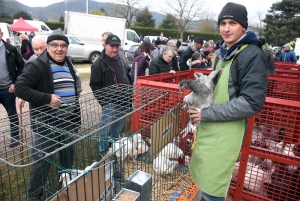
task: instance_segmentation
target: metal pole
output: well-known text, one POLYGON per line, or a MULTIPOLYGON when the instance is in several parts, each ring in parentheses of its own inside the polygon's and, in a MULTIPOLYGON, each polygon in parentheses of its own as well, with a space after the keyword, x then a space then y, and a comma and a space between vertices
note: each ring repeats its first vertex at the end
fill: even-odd
POLYGON ((139 63, 135 62, 134 75, 134 84, 136 84, 137 78, 137 72, 138 64, 139 63))
POLYGON ((88 0, 86 0, 86 14, 88 14, 88 0))
POLYGON ((23 140, 23 136, 22 121, 22 105, 20 105, 19 110, 20 110, 19 121, 20 128, 19 132, 20 134, 20 148, 21 154, 22 164, 24 163, 23 158, 24 160, 24 153, 23 140))

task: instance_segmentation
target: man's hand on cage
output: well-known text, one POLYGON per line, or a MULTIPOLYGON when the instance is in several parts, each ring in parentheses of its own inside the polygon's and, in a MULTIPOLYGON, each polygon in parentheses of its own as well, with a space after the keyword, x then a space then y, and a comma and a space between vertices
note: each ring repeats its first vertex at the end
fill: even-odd
POLYGON ((54 109, 58 109, 60 107, 61 103, 60 97, 54 94, 52 94, 51 97, 51 101, 49 105, 50 107, 54 109))

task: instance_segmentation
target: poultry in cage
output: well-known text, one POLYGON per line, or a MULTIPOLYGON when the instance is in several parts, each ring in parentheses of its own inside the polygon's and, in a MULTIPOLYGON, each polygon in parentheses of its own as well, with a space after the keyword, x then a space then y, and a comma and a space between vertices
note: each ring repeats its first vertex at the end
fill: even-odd
MULTIPOLYGON (((129 155, 130 157, 132 152, 132 151, 136 149, 138 142, 138 141, 142 139, 142 138, 141 134, 137 133, 138 134, 135 134, 131 137, 124 137, 119 140, 116 141, 112 143, 112 147, 113 151, 121 149, 122 149, 121 153, 119 150, 116 154, 117 160, 117 162, 120 162, 120 157, 122 161, 129 155)), ((111 152, 112 154, 112 151, 111 152)))
MULTIPOLYGON (((184 97, 184 104, 183 109, 186 110, 188 109, 188 106, 194 106, 199 112, 203 109, 208 107, 212 104, 213 100, 213 95, 215 86, 214 79, 219 73, 223 68, 219 69, 211 72, 208 76, 201 73, 199 73, 195 72, 194 75, 195 79, 193 80, 184 80, 180 81, 179 86, 180 91, 187 89, 192 91, 191 93, 184 97)), ((192 120, 190 120, 188 125, 187 126, 187 131, 183 137, 185 137, 188 132, 195 132, 197 127, 200 123, 201 122, 197 122, 195 126, 192 124, 192 120)))
POLYGON ((153 162, 153 168, 154 172, 158 175, 169 174, 171 174, 174 170, 175 169, 179 167, 178 162, 176 161, 169 160, 169 159, 163 156, 159 156, 155 158, 153 162))
POLYGON ((161 151, 158 155, 166 158, 170 160, 176 160, 181 157, 182 159, 184 155, 184 154, 182 150, 177 146, 173 143, 168 143, 161 151))
POLYGON ((132 150, 131 154, 131 158, 136 159, 138 155, 146 153, 149 149, 148 144, 147 146, 146 142, 141 139, 139 139, 137 143, 137 144, 136 148, 132 150))

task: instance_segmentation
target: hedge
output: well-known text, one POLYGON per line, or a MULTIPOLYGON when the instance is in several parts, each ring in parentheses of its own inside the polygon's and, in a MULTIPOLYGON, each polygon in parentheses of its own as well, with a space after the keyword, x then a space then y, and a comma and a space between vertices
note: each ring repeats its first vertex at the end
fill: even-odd
POLYGON ((62 22, 45 22, 45 23, 51 30, 55 30, 59 28, 62 28, 60 29, 64 30, 64 23, 62 22))
MULTIPOLYGON (((135 30, 138 35, 146 36, 147 35, 155 36, 159 36, 162 31, 164 33, 162 34, 166 37, 176 38, 176 39, 180 38, 180 33, 178 30, 162 29, 158 28, 154 28, 136 27, 134 26, 130 28, 134 30, 135 30)), ((202 37, 206 40, 210 40, 211 39, 215 41, 221 40, 222 39, 220 35, 220 34, 201 33, 199 32, 185 31, 183 37, 184 41, 187 39, 188 35, 194 35, 194 37, 202 37)))

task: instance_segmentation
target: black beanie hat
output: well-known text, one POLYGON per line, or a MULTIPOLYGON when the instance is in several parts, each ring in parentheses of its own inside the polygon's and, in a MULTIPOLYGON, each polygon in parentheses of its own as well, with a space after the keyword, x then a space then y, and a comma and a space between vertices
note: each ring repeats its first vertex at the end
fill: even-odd
POLYGON ((230 2, 226 4, 221 11, 218 18, 218 25, 220 25, 220 22, 225 19, 232 19, 236 21, 242 25, 246 30, 248 26, 247 11, 246 7, 240 4, 230 2))
POLYGON ((162 44, 161 40, 156 40, 155 43, 157 45, 161 45, 162 44))
POLYGON ((63 30, 58 29, 56 30, 55 30, 48 36, 47 40, 47 44, 50 44, 48 43, 54 40, 61 40, 65 41, 69 46, 69 42, 68 39, 62 31, 63 30))

